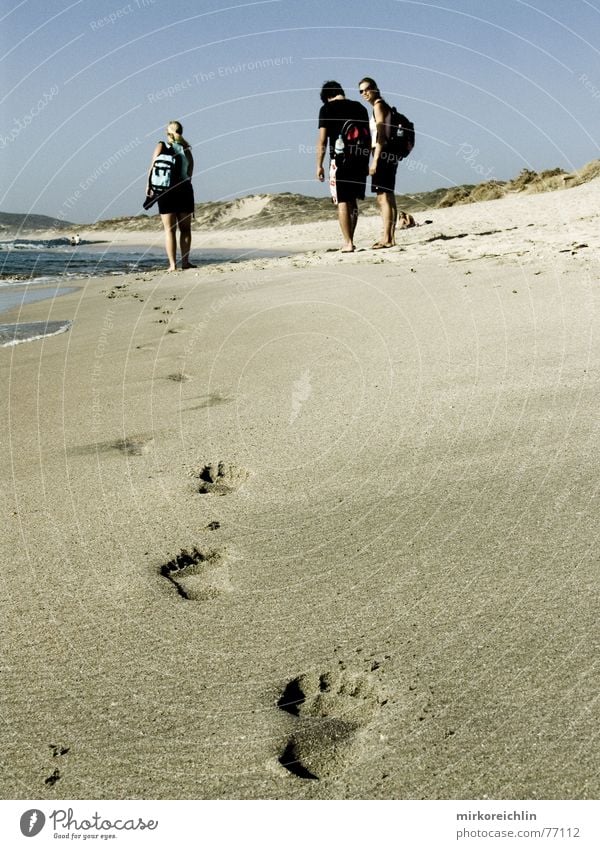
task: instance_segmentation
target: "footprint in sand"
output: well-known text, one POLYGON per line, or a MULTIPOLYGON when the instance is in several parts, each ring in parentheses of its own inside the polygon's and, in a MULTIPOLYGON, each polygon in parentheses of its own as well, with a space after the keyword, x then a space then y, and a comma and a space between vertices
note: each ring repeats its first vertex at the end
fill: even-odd
MULTIPOLYGON (((62 758, 70 752, 70 748, 62 745, 50 744, 49 745, 53 758, 62 758)), ((60 780, 62 776, 59 768, 57 766, 50 775, 44 780, 44 784, 52 787, 60 780)))
POLYGON ((62 777, 59 769, 55 768, 52 774, 45 779, 43 782, 51 787, 59 781, 62 777))
POLYGON ((200 481, 198 492, 202 494, 227 495, 239 489, 249 476, 249 471, 233 464, 228 464, 222 461, 217 464, 210 464, 203 467, 198 475, 200 481))
POLYGON ((221 395, 218 393, 213 393, 202 397, 199 404, 189 407, 183 408, 187 412, 191 412, 214 407, 225 404, 231 403, 234 399, 233 397, 229 396, 221 395))
POLYGON ((358 672, 353 673, 343 670, 321 673, 311 672, 294 679, 287 684, 278 702, 278 707, 299 718, 298 723, 278 760, 286 769, 299 777, 307 779, 318 779, 331 777, 340 773, 346 766, 357 746, 360 738, 359 734, 368 724, 376 712, 386 701, 378 690, 372 675, 358 672))
POLYGON ((186 382, 192 379, 188 374, 183 371, 178 371, 167 375, 167 379, 172 381, 181 383, 186 382))
POLYGON ((68 453, 77 456, 97 456, 101 454, 112 454, 116 451, 128 456, 138 456, 148 454, 153 447, 154 437, 149 435, 141 434, 129 437, 126 437, 122 439, 71 447, 68 453))
MULTIPOLYGON (((171 323, 167 330, 166 329, 166 334, 176 334, 188 332, 191 328, 187 325, 178 323, 176 324, 171 323)), ((159 319, 157 323, 169 324, 169 320, 165 319, 159 319)))
POLYGON ((187 600, 208 600, 231 590, 226 553, 222 550, 213 550, 201 551, 194 547, 190 551, 183 549, 174 559, 163 565, 160 569, 160 574, 173 584, 181 597, 187 600))
POLYGON ((134 456, 145 454, 149 452, 153 442, 153 437, 138 436, 140 437, 128 437, 111 443, 111 447, 116 449, 127 455, 134 456))

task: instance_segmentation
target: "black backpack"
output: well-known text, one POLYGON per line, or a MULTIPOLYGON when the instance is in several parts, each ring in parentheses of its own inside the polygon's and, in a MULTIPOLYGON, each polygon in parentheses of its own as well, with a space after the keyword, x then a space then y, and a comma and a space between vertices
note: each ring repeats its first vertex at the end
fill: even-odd
POLYGON ((156 158, 152 166, 150 177, 150 186, 154 194, 160 194, 168 190, 181 181, 181 176, 182 172, 181 167, 180 157, 172 147, 168 146, 163 143, 163 150, 156 158))
POLYGON ((336 165, 347 165, 358 168, 362 165, 364 172, 368 171, 371 148, 371 136, 369 127, 366 123, 350 119, 344 123, 341 133, 336 142, 335 149, 335 157, 336 165), (343 151, 337 151, 341 140, 343 144, 343 151))
POLYGON ((395 107, 391 107, 391 131, 390 136, 385 146, 386 151, 397 157, 399 161, 405 158, 410 154, 414 147, 415 141, 415 133, 414 124, 404 115, 398 112, 395 107))

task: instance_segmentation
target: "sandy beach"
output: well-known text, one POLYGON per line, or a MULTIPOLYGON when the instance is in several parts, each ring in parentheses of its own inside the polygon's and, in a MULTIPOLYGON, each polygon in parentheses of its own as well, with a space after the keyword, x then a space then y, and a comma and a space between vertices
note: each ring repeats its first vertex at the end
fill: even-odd
MULTIPOLYGON (((1 456, 3 564, 1 699, 5 769, 0 778, 2 798, 62 799, 385 799, 589 799, 598 797, 598 555, 600 380, 600 179, 565 191, 508 198, 418 214, 434 222, 399 234, 396 249, 368 251, 380 231, 377 217, 360 219, 355 254, 341 256, 335 212, 328 222, 194 233, 194 247, 285 249, 290 257, 224 264, 173 274, 147 272, 81 282, 76 292, 5 315, 3 321, 72 320, 70 331, 0 351, 3 449, 1 456)), ((158 220, 156 233, 93 233, 115 244, 163 244, 158 220)))

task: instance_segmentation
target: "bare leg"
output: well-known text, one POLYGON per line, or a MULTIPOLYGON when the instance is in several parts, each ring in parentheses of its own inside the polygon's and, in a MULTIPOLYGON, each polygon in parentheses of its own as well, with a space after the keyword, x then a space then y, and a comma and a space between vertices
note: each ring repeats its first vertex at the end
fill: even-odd
POLYGON ((178 214, 177 218, 179 226, 180 236, 180 245, 182 264, 182 269, 195 267, 189 262, 189 255, 191 247, 192 236, 191 231, 192 214, 186 214, 178 214))
POLYGON ((169 271, 176 271, 176 241, 177 219, 176 214, 161 214, 161 220, 162 220, 165 232, 165 243, 166 251, 169 263, 169 271))
POLYGON ((344 242, 342 249, 343 252, 350 252, 354 250, 353 238, 354 230, 356 226, 356 215, 354 211, 355 202, 342 202, 338 203, 338 219, 344 242))
POLYGON ((383 231, 381 244, 388 246, 395 246, 395 232, 397 217, 397 209, 395 196, 393 192, 379 192, 377 195, 377 202, 379 206, 382 217, 383 231))
POLYGON ((347 204, 349 205, 352 222, 351 234, 352 242, 354 241, 354 235, 356 228, 359 214, 358 203, 356 199, 354 199, 347 204))

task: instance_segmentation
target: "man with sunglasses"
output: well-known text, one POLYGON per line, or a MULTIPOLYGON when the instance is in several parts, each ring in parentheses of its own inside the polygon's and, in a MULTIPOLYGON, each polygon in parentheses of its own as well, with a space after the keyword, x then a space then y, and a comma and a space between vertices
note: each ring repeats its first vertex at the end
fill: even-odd
POLYGON ((335 144, 342 132, 344 126, 348 121, 368 126, 369 118, 366 108, 359 102, 347 99, 343 89, 337 81, 328 81, 323 84, 320 96, 323 104, 319 113, 319 134, 317 142, 317 179, 322 182, 326 179, 323 164, 328 142, 330 154, 330 182, 332 186, 332 195, 338 207, 338 218, 344 241, 342 252, 351 252, 355 250, 354 237, 359 212, 357 200, 365 197, 366 180, 368 168, 368 157, 358 156, 341 164, 336 164, 335 144))
POLYGON ((395 194, 395 187, 398 158, 385 150, 391 133, 391 108, 383 99, 376 83, 372 78, 364 77, 359 84, 359 92, 373 108, 373 114, 370 120, 373 157, 369 172, 372 178, 371 190, 377 194, 377 201, 382 217, 383 231, 381 239, 372 246, 373 249, 389 248, 395 246, 395 233, 397 218, 397 210, 395 194))

